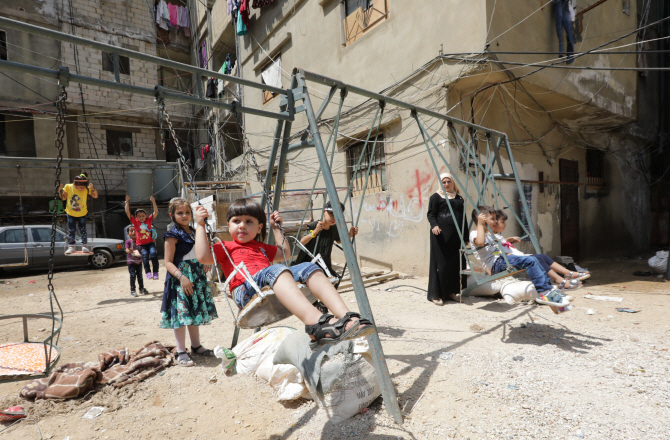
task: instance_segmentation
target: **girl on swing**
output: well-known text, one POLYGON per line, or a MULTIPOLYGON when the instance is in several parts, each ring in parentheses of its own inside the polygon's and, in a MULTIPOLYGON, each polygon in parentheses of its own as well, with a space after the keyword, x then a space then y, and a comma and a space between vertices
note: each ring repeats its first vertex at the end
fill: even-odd
MULTIPOLYGON (((228 209, 227 220, 232 241, 218 243, 214 244, 214 252, 227 278, 242 261, 260 289, 269 285, 283 305, 305 324, 305 330, 312 340, 310 347, 314 350, 326 344, 336 344, 340 342, 374 334, 376 328, 369 320, 362 318, 359 313, 350 312, 335 289, 320 268, 312 263, 302 263, 289 268, 281 264, 272 264, 290 258, 291 250, 288 242, 284 240, 278 225, 282 223, 279 213, 275 211, 270 216, 269 222, 275 237, 276 243, 282 243, 280 247, 265 244, 267 219, 263 208, 256 201, 247 198, 235 200, 228 209), (297 282, 306 284, 311 291, 334 315, 321 313, 306 299, 297 286, 297 282), (231 263, 222 246, 225 246, 233 261, 231 263)), ((198 206, 195 213, 196 225, 195 253, 199 262, 208 265, 215 264, 214 257, 210 251, 205 224, 208 214, 204 207, 198 206)), ((256 293, 250 283, 238 272, 230 283, 231 295, 239 308, 243 309, 256 293)))

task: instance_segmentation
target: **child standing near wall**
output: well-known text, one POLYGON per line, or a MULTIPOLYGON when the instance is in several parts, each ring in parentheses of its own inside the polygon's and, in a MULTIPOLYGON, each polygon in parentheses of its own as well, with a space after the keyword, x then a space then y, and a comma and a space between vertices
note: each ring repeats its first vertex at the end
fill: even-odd
POLYGON ((127 257, 127 263, 130 276, 131 296, 138 297, 135 287, 136 283, 136 278, 139 286, 140 294, 148 294, 148 291, 144 287, 142 276, 142 257, 136 246, 136 234, 134 226, 128 226, 127 232, 129 239, 125 241, 125 246, 127 257))
POLYGON ((87 244, 86 217, 88 212, 87 207, 87 199, 89 194, 94 198, 98 198, 98 194, 93 184, 88 181, 87 174, 83 172, 75 178, 73 184, 60 185, 58 191, 61 199, 66 201, 66 205, 65 210, 67 218, 68 230, 68 247, 64 254, 70 254, 74 252, 76 242, 75 239, 76 230, 79 229, 82 242, 82 253, 90 253, 87 244))
POLYGON ((152 234, 152 222, 157 218, 158 212, 155 200, 152 194, 150 198, 153 206, 153 214, 147 217, 145 209, 137 209, 134 216, 131 215, 130 208, 130 196, 126 195, 125 213, 133 225, 137 236, 136 244, 142 256, 143 263, 147 279, 159 280, 159 271, 158 258, 155 243, 152 234), (150 260, 153 267, 153 273, 151 269, 149 262, 150 260))
POLYGON ((165 264, 167 271, 163 296, 160 328, 173 328, 177 347, 177 360, 180 365, 187 367, 195 365, 185 348, 186 327, 190 336, 192 354, 209 357, 215 356, 212 350, 203 348, 200 342, 199 326, 207 324, 218 317, 215 305, 209 289, 206 274, 209 270, 209 266, 204 266, 196 259, 195 244, 195 232, 191 227, 192 212, 189 203, 182 198, 172 199, 169 208, 169 214, 175 226, 165 233, 165 264))

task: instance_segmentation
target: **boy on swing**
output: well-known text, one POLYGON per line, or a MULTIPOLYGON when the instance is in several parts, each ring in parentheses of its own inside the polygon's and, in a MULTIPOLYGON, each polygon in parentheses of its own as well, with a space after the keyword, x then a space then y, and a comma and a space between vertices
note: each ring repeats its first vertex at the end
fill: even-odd
MULTIPOLYGON (((283 305, 305 324, 305 330, 312 340, 310 347, 315 349, 326 344, 336 344, 340 342, 374 334, 376 330, 373 324, 358 313, 350 312, 335 289, 320 268, 311 262, 299 264, 289 268, 281 264, 272 264, 290 258, 291 250, 288 241, 284 239, 279 228, 282 219, 277 211, 273 212, 270 216, 269 222, 279 247, 265 244, 267 218, 263 209, 258 203, 250 199, 237 199, 229 208, 227 215, 229 232, 234 241, 215 243, 214 252, 227 278, 240 263, 244 262, 247 269, 260 289, 269 286, 283 305), (297 286, 297 281, 306 284, 311 291, 333 314, 322 314, 306 299, 297 286), (231 262, 225 251, 230 254, 231 262)), ((204 207, 198 206, 195 213, 196 225, 195 253, 199 262, 208 265, 215 264, 215 259, 210 250, 205 225, 208 214, 204 207)), ((256 293, 251 284, 238 272, 230 283, 231 295, 239 308, 243 309, 256 293)))
POLYGON ((82 253, 89 253, 90 251, 87 246, 86 216, 88 212, 87 207, 87 198, 89 194, 94 198, 98 197, 97 191, 93 184, 88 181, 87 174, 83 172, 80 175, 76 176, 72 184, 60 185, 58 191, 60 198, 66 202, 65 210, 67 219, 68 231, 68 247, 64 254, 69 255, 73 253, 76 245, 75 237, 77 228, 79 230, 82 243, 82 253))

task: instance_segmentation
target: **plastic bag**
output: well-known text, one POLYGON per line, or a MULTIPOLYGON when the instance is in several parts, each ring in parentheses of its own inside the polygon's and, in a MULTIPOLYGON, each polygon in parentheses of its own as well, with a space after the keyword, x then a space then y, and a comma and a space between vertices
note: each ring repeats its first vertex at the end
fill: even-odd
POLYGON ((263 361, 269 358, 271 363, 275 353, 285 338, 296 330, 289 327, 275 327, 254 334, 240 343, 231 350, 219 346, 215 347, 214 352, 215 356, 223 360, 222 367, 225 370, 231 370, 236 373, 254 375, 263 361), (235 355, 233 360, 230 356, 231 351, 235 355))
POLYGON ((502 286, 500 292, 507 304, 514 304, 521 301, 528 300, 533 300, 537 298, 537 292, 532 282, 528 281, 520 281, 516 280, 513 282, 509 282, 502 286))
POLYGON ((655 256, 651 257, 648 261, 649 266, 651 270, 654 274, 665 274, 667 270, 668 262, 668 255, 669 255, 668 251, 658 251, 655 256))

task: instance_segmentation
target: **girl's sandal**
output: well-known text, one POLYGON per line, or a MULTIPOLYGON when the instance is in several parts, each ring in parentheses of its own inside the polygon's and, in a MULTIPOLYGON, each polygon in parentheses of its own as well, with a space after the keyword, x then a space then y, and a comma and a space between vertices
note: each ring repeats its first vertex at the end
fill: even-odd
POLYGON ((567 278, 564 278, 562 282, 557 285, 559 290, 574 290, 579 288, 583 285, 578 280, 574 279, 571 280, 567 278))
POLYGON ((200 346, 196 347, 191 346, 192 353, 199 356, 208 357, 213 357, 215 356, 214 351, 210 349, 205 349, 203 352, 197 351, 203 348, 201 344, 200 346))
POLYGON ((191 358, 189 354, 185 351, 183 352, 176 352, 175 357, 176 362, 181 366, 186 367, 191 367, 195 365, 194 361, 191 358), (181 354, 182 355, 185 355, 189 358, 180 359, 181 354))
POLYGON ((369 336, 375 332, 374 326, 368 319, 361 319, 359 313, 348 312, 344 317, 332 324, 329 322, 334 316, 330 314, 323 314, 315 325, 306 325, 305 330, 307 334, 313 336, 314 340, 310 342, 310 349, 313 351, 318 349, 327 344, 337 344, 346 340, 354 339, 363 336, 369 336), (346 325, 354 317, 360 318, 349 329, 345 331, 346 325))

